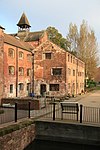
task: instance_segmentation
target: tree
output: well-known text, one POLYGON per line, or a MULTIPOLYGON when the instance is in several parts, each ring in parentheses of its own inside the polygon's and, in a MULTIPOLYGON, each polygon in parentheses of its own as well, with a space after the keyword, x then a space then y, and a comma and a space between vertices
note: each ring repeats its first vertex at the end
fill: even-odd
POLYGON ((61 35, 55 27, 49 27, 46 29, 48 37, 52 42, 56 44, 62 48, 66 50, 68 50, 69 44, 69 43, 66 38, 63 38, 62 33, 61 35))
POLYGON ((67 40, 69 41, 70 45, 70 51, 74 53, 77 52, 77 48, 78 38, 79 34, 78 36, 78 30, 76 24, 74 24, 70 23, 69 28, 69 32, 67 36, 67 40))
POLYGON ((68 41, 69 39, 70 45, 70 51, 72 52, 81 59, 85 62, 86 76, 87 76, 91 79, 94 78, 97 66, 98 60, 97 53, 98 55, 98 49, 97 42, 94 31, 90 28, 88 27, 87 22, 83 20, 82 24, 80 26, 79 34, 78 31, 77 27, 74 23, 74 25, 71 23, 69 27, 69 32, 67 36, 68 41))
POLYGON ((97 42, 94 31, 90 28, 89 28, 87 24, 83 19, 83 21, 80 27, 80 32, 78 42, 78 56, 85 62, 86 72, 86 76, 90 77, 88 78, 90 79, 94 78, 98 62, 98 56, 97 58, 98 49, 97 42))

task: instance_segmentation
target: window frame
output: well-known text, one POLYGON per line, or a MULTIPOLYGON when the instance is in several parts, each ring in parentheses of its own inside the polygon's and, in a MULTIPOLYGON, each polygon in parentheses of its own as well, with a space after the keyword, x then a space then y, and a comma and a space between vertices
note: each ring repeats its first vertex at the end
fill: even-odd
POLYGON ((13 48, 8 48, 8 55, 10 58, 14 58, 15 56, 15 52, 13 48))
POLYGON ((24 53, 21 51, 19 51, 19 59, 24 59, 24 53))
POLYGON ((51 52, 47 52, 46 54, 45 52, 45 59, 51 59, 52 57, 52 53, 51 52))
POLYGON ((19 87, 19 91, 23 91, 24 89, 24 84, 23 83, 19 83, 18 86, 19 87))
POLYGON ((24 74, 24 68, 23 67, 19 67, 19 76, 23 76, 24 74))
POLYGON ((58 68, 52 68, 52 70, 51 74, 54 76, 61 76, 62 74, 62 68, 60 67, 58 68))
POLYGON ((75 76, 75 69, 73 69, 73 76, 75 76))
POLYGON ((29 68, 27 68, 27 76, 31 76, 31 69, 29 68))
POLYGON ((59 91, 60 87, 60 85, 58 84, 49 84, 49 91, 59 91), (54 88, 54 86, 55 86, 55 87, 54 88))
POLYGON ((32 60, 32 55, 31 54, 27 54, 27 61, 31 62, 32 60))
POLYGON ((10 84, 10 94, 14 93, 13 92, 13 84, 10 84))
POLYGON ((8 69, 9 75, 15 75, 15 70, 15 66, 8 66, 8 69), (12 72, 11 69, 12 67, 14 70, 12 72))

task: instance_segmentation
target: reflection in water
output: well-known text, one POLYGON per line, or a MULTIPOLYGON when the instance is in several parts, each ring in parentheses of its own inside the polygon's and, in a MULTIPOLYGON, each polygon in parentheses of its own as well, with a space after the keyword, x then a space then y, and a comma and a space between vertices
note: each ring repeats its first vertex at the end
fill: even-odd
POLYGON ((34 142, 33 142, 26 148, 24 149, 27 150, 57 150, 55 149, 60 150, 100 150, 100 147, 98 146, 94 146, 79 144, 74 144, 62 142, 49 141, 39 140, 34 140, 34 142))

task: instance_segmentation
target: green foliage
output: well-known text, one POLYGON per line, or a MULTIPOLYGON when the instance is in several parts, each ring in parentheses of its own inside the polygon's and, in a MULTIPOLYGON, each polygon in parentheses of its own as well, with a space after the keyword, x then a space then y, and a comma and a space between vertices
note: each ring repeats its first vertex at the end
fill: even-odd
POLYGON ((70 43, 66 40, 68 39, 63 38, 62 33, 61 35, 55 27, 48 27, 46 31, 47 31, 48 38, 54 43, 61 47, 62 48, 66 50, 68 50, 69 44, 70 43))
POLYGON ((92 80, 87 80, 88 89, 89 88, 96 87, 96 82, 92 80))

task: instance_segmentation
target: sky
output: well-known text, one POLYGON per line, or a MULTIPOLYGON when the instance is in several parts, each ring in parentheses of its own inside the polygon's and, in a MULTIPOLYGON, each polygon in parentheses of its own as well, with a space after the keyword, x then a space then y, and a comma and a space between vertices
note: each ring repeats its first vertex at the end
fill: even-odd
POLYGON ((18 30, 16 23, 17 24, 23 12, 25 13, 30 23, 32 32, 37 31, 44 30, 48 27, 50 26, 55 27, 65 38, 68 33, 69 24, 71 23, 75 24, 79 27, 82 22, 83 18, 86 22, 87 20, 88 25, 94 30, 97 41, 99 44, 100 46, 100 0, 0 0, 0 25, 4 27, 6 33, 16 33, 18 30))

